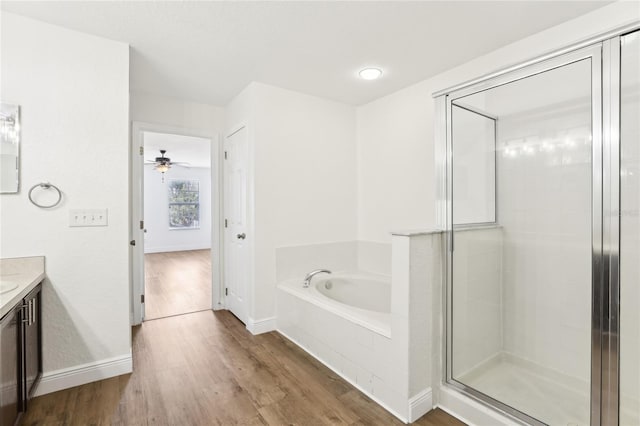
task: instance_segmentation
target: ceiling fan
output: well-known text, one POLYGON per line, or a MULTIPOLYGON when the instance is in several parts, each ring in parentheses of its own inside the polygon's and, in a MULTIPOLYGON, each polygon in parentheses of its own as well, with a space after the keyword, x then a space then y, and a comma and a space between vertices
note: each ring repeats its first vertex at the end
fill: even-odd
POLYGON ((188 167, 189 163, 183 162, 172 162, 170 158, 165 156, 166 150, 162 149, 160 151, 161 155, 160 157, 156 157, 155 160, 146 160, 144 165, 153 165, 156 170, 162 173, 162 180, 164 183, 164 173, 170 169, 172 165, 178 165, 188 167))

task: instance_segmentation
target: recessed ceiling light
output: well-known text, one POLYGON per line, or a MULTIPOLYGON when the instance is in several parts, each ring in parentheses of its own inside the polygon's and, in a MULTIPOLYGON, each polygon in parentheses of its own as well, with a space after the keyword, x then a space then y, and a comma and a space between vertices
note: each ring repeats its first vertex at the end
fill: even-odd
POLYGON ((359 71, 359 75, 362 79, 369 80, 374 80, 380 78, 382 75, 382 70, 381 70, 377 68, 365 68, 359 71))

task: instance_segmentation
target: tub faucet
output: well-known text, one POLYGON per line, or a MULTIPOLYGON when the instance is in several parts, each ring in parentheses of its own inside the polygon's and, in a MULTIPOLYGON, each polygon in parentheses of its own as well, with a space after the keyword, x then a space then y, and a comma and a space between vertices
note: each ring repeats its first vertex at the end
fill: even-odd
POLYGON ((309 272, 305 277, 303 283, 303 287, 307 288, 310 284, 312 278, 316 275, 320 273, 326 273, 331 274, 332 272, 328 270, 324 269, 320 269, 309 272))

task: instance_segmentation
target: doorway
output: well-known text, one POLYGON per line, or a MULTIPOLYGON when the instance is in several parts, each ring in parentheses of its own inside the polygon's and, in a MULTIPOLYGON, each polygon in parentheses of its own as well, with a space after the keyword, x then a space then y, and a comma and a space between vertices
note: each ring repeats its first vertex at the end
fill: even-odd
POLYGON ((182 129, 139 123, 134 123, 132 131, 132 275, 132 324, 139 324, 143 321, 205 310, 220 308, 220 210, 221 206, 219 192, 220 172, 217 138, 182 129))
POLYGON ((145 320, 211 309, 211 226, 212 220, 210 139, 188 136, 144 131, 142 135, 144 150, 144 236, 143 241, 145 262, 145 320))

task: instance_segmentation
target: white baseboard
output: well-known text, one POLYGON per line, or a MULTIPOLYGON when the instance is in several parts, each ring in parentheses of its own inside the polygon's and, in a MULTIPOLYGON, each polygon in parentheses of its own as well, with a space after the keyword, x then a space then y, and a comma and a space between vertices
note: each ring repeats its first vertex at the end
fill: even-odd
POLYGON ((249 317, 246 326, 247 330, 251 332, 254 335, 265 333, 276 330, 276 317, 271 317, 259 320, 255 320, 249 317))
POLYGON ((144 247, 144 254, 155 253, 174 252, 181 251, 196 250, 200 250, 211 249, 211 244, 204 244, 196 245, 191 244, 187 245, 168 246, 152 247, 144 247))
POLYGON ((44 373, 37 387, 35 394, 37 396, 46 394, 73 387, 133 372, 132 354, 116 357, 99 361, 94 363, 90 363, 44 373))
POLYGON ((409 399, 409 405, 408 409, 409 417, 409 422, 411 423, 417 420, 428 412, 433 409, 433 403, 432 388, 426 388, 417 394, 413 397, 409 399))
POLYGON ((407 424, 409 423, 407 418, 388 406, 388 405, 353 381, 324 360, 319 357, 305 346, 281 330, 277 329, 276 331, 298 346, 343 379, 379 405, 384 409, 404 423, 407 424))

